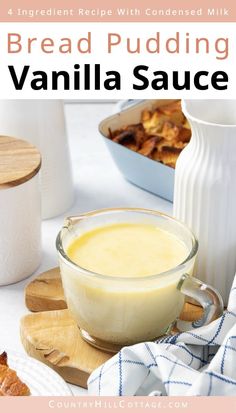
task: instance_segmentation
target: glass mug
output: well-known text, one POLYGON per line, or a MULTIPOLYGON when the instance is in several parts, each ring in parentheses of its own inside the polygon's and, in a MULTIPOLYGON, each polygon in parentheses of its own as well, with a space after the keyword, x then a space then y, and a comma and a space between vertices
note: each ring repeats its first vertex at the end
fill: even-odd
POLYGON ((67 218, 64 225, 57 238, 56 244, 59 256, 59 261, 62 280, 67 305, 78 325, 83 339, 98 348, 109 351, 114 352, 123 346, 145 341, 151 341, 171 331, 174 325, 184 330, 195 328, 209 323, 221 315, 223 310, 222 299, 216 290, 191 276, 198 248, 198 243, 193 234, 183 223, 162 213, 145 209, 115 208, 99 210, 76 216, 67 218), (187 247, 188 255, 185 260, 174 268, 162 273, 141 277, 123 277, 109 276, 92 272, 83 268, 71 261, 66 252, 69 245, 77 238, 83 234, 94 229, 117 223, 150 224, 175 236, 187 247), (195 322, 177 320, 184 306, 186 295, 198 301, 203 308, 203 317, 195 322))

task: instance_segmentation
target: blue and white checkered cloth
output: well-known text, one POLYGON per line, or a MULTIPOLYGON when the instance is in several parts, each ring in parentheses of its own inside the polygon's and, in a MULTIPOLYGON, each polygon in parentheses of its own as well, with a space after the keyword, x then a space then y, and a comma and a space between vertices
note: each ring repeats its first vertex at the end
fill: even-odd
POLYGON ((120 396, 142 395, 195 396, 236 396, 236 276, 230 294, 227 311, 221 317, 207 326, 163 338, 158 344, 151 342, 141 343, 128 347, 124 347, 121 351, 92 373, 88 381, 89 395, 120 396))

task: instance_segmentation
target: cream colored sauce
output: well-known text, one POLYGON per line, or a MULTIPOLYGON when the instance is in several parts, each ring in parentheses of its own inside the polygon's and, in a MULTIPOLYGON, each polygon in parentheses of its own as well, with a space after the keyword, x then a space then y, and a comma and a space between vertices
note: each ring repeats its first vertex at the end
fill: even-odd
POLYGON ((140 277, 158 274, 175 267, 182 262, 188 256, 188 251, 185 245, 176 237, 168 232, 149 224, 140 224, 120 223, 97 228, 83 234, 72 242, 67 249, 67 254, 71 260, 81 267, 96 273, 110 276, 133 277, 140 277))
POLYGON ((193 261, 167 275, 159 275, 155 277, 146 277, 174 268, 184 260, 188 254, 187 247, 173 235, 152 225, 122 223, 100 227, 83 234, 72 242, 67 249, 67 253, 71 260, 78 264, 77 268, 71 266, 64 260, 60 259, 60 266, 64 290, 68 306, 78 325, 93 337, 107 342, 125 345, 153 339, 165 333, 168 327, 179 315, 184 303, 184 295, 178 290, 178 284, 183 272, 192 273, 193 261), (81 267, 100 274, 113 276, 111 278, 101 277, 85 274, 81 267), (128 277, 140 277, 138 281, 128 277), (116 276, 123 276, 122 280, 116 276))

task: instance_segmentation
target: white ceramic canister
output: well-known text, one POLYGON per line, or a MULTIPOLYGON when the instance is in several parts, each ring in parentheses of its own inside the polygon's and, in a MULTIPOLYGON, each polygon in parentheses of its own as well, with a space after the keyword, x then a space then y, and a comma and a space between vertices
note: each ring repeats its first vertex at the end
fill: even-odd
POLYGON ((5 285, 17 282, 32 274, 40 264, 41 256, 41 200, 39 180, 39 172, 41 164, 41 157, 37 148, 25 141, 5 136, 0 136, 0 285, 5 285))
POLYGON ((15 136, 25 139, 35 145, 40 151, 42 155, 41 185, 42 189, 42 214, 43 218, 50 218, 60 214, 67 210, 72 204, 74 197, 74 193, 72 176, 68 144, 66 132, 64 112, 64 105, 62 100, 10 100, 0 100, 0 135, 15 136))
POLYGON ((176 165, 174 199, 174 216, 182 221, 192 229, 199 241, 199 253, 196 263, 195 272, 199 278, 213 286, 220 292, 226 304, 234 275, 236 271, 236 147, 236 100, 183 100, 182 105, 183 111, 190 123, 192 131, 192 137, 190 142, 180 155, 176 165))

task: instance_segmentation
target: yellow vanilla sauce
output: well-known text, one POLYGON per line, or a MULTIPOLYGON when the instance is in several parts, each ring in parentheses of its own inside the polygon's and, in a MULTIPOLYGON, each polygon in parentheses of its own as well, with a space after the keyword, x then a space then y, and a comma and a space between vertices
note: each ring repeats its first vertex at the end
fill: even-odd
POLYGON ((184 305, 184 295, 178 290, 178 284, 183 272, 192 273, 193 265, 191 260, 184 268, 177 269, 170 275, 163 275, 148 278, 149 275, 155 275, 174 268, 187 258, 188 250, 184 243, 172 234, 153 225, 140 223, 117 223, 90 230, 71 242, 66 251, 70 259, 77 264, 78 268, 68 265, 64 260, 60 261, 62 280, 67 303, 70 310, 79 327, 95 338, 111 343, 122 345, 130 344, 153 339, 165 333, 167 329, 179 315, 184 305), (105 278, 94 275, 86 275, 81 268, 86 269, 99 274, 112 276, 112 278, 105 278), (139 277, 139 279, 132 280, 132 277, 139 277))
POLYGON ((133 277, 142 277, 162 273, 175 267, 179 264, 184 261, 188 254, 187 247, 175 236, 153 225, 147 224, 142 224, 118 223, 97 228, 83 234, 72 242, 67 249, 67 255, 76 264, 83 268, 96 273, 110 276, 133 277))

